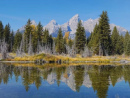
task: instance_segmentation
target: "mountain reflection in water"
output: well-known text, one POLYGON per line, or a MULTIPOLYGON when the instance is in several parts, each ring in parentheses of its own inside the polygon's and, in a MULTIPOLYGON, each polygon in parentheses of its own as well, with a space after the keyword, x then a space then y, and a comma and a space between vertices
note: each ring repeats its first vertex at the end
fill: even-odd
POLYGON ((78 93, 79 92, 80 92, 81 87, 84 86, 87 88, 93 88, 94 92, 95 90, 96 97, 101 98, 106 98, 108 95, 109 86, 112 85, 113 87, 120 81, 124 81, 129 83, 130 85, 130 66, 128 65, 120 66, 104 65, 100 66, 82 65, 77 66, 61 67, 38 67, 20 66, 21 65, 17 66, 12 65, 0 64, 0 83, 7 84, 8 87, 8 82, 11 81, 11 80, 14 75, 15 79, 16 84, 19 80, 19 77, 21 77, 21 80, 22 84, 27 92, 30 90, 31 86, 31 85, 35 85, 35 86, 39 91, 39 87, 43 85, 42 83, 43 81, 47 81, 50 85, 53 85, 55 83, 60 87, 61 82, 65 83, 71 90, 78 93))

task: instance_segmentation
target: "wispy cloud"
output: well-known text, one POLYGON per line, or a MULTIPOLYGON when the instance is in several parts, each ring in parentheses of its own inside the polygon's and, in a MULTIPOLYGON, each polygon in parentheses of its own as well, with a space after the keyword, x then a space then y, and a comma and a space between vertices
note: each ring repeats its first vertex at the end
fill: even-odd
POLYGON ((14 20, 25 21, 26 19, 18 17, 8 15, 2 14, 0 14, 0 17, 10 19, 14 20))

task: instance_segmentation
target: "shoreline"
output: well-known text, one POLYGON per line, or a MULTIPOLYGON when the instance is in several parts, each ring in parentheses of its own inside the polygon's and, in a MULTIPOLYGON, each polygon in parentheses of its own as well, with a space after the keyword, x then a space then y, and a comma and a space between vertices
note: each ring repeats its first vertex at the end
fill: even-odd
MULTIPOLYGON (((59 64, 66 64, 76 63, 80 64, 81 63, 87 63, 85 64, 92 63, 115 63, 126 64, 130 64, 130 61, 126 60, 114 61, 107 61, 103 60, 105 61, 63 61, 59 64)), ((29 63, 40 64, 42 62, 35 63, 35 61, 0 61, 0 63, 29 63)), ((60 63, 54 62, 45 61, 45 62, 41 64, 54 64, 58 64, 60 63)))
POLYGON ((0 63, 34 63, 34 61, 0 61, 0 63))
POLYGON ((78 63, 76 64, 84 63, 88 64, 89 63, 113 63, 128 64, 130 63, 130 57, 128 56, 114 55, 116 56, 95 56, 83 58, 78 54, 74 58, 72 57, 60 55, 53 55, 41 53, 41 54, 30 56, 19 57, 15 57, 15 55, 11 54, 10 55, 14 58, 11 58, 0 60, 0 63, 30 63, 39 64, 41 65, 46 63, 49 64, 67 64, 78 63))

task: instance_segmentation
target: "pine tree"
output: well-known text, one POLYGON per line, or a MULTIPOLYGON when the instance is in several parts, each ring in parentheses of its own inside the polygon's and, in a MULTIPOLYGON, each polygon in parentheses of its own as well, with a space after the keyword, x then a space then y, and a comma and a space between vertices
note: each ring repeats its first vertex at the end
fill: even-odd
POLYGON ((52 35, 49 35, 48 43, 50 48, 52 49, 53 45, 53 40, 52 35))
POLYGON ((33 51, 35 54, 37 50, 38 40, 39 42, 38 36, 38 32, 35 30, 34 29, 32 36, 32 43, 33 47, 33 51))
POLYGON ((80 20, 77 26, 75 38, 75 43, 76 41, 75 46, 76 44, 77 53, 79 53, 84 50, 84 49, 86 42, 86 36, 84 27, 82 26, 82 22, 80 20))
POLYGON ((9 44, 10 31, 10 26, 11 25, 7 24, 4 29, 4 32, 3 37, 6 43, 9 44))
POLYGON ((12 52, 14 43, 14 33, 13 30, 10 34, 9 41, 9 52, 12 52))
POLYGON ((63 43, 64 53, 66 54, 67 53, 66 46, 67 42, 66 38, 63 38, 63 43))
POLYGON ((118 31, 116 27, 117 26, 115 26, 112 33, 111 37, 112 43, 112 54, 117 54, 118 49, 117 42, 119 45, 118 41, 119 43, 120 36, 118 31))
POLYGON ((4 28, 2 22, 0 20, 0 40, 4 39, 3 38, 4 28))
POLYGON ((64 53, 64 48, 63 37, 61 27, 58 32, 58 34, 56 42, 56 52, 60 53, 60 55, 63 51, 64 53))
POLYGON ((127 44, 130 38, 130 36, 128 32, 129 31, 127 31, 124 38, 124 51, 126 55, 127 48, 127 44))
POLYGON ((98 54, 99 52, 99 43, 100 45, 99 39, 99 35, 100 37, 99 32, 99 26, 96 24, 94 29, 90 36, 89 40, 90 40, 88 44, 88 47, 92 49, 95 54, 98 54))
POLYGON ((41 43, 42 39, 41 40, 43 32, 43 27, 40 21, 37 26, 37 31, 38 39, 41 43))
POLYGON ((104 56, 111 53, 111 44, 110 33, 111 31, 110 30, 109 19, 106 11, 103 11, 101 15, 100 14, 99 25, 99 36, 100 34, 99 41, 100 39, 99 43, 100 42, 103 49, 103 54, 104 56))
POLYGON ((46 28, 45 31, 43 33, 43 44, 46 45, 50 43, 48 43, 49 37, 49 32, 46 28))
POLYGON ((72 48, 73 42, 71 39, 71 37, 68 41, 68 45, 71 49, 72 48))
POLYGON ((18 48, 19 48, 21 43, 22 37, 22 35, 19 31, 18 29, 17 32, 14 37, 14 43, 13 50, 16 51, 17 49, 18 48))
POLYGON ((129 56, 130 56, 130 37, 129 39, 126 46, 126 50, 125 54, 129 56))
POLYGON ((26 44, 25 47, 25 51, 26 53, 28 49, 29 39, 31 33, 32 35, 32 31, 31 20, 29 19, 25 27, 24 38, 26 44))
POLYGON ((124 44, 123 46, 124 42, 124 38, 121 34, 121 37, 120 35, 116 44, 116 54, 120 54, 119 55, 123 54, 124 50, 124 44))
MULTIPOLYGON (((30 51, 36 52, 37 50, 37 45, 39 40, 38 36, 37 27, 35 25, 31 25, 32 29, 31 34, 30 32, 31 38, 31 44, 32 46, 30 47, 34 48, 30 51)), ((29 44, 28 46, 30 46, 30 38, 29 41, 28 45, 29 44)), ((29 49, 29 48, 28 47, 28 49, 29 49)))

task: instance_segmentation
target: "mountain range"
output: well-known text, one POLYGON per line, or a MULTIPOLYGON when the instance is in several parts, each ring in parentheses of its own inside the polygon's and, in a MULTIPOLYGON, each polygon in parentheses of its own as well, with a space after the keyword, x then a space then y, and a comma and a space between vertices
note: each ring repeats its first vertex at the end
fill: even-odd
MULTIPOLYGON (((80 18, 78 14, 76 14, 76 15, 72 17, 69 21, 61 25, 58 24, 55 20, 51 20, 48 24, 43 27, 43 29, 48 29, 50 34, 54 37, 56 37, 59 29, 60 27, 62 30, 63 36, 65 33, 66 32, 70 32, 70 37, 73 38, 74 38, 77 27, 77 25, 80 20, 81 19, 80 18)), ((82 25, 84 26, 87 38, 89 35, 90 37, 90 35, 94 28, 97 22, 98 25, 99 18, 96 19, 89 19, 85 21, 83 21, 81 20, 82 21, 82 25)), ((120 34, 125 35, 125 34, 127 31, 125 28, 118 26, 114 24, 110 24, 110 28, 112 32, 113 29, 115 25, 116 26, 118 31, 119 31, 120 34)), ((24 32, 25 28, 25 26, 21 27, 19 30, 20 32, 24 32)), ((35 21, 33 20, 32 19, 31 24, 36 26, 37 25, 35 21)))

